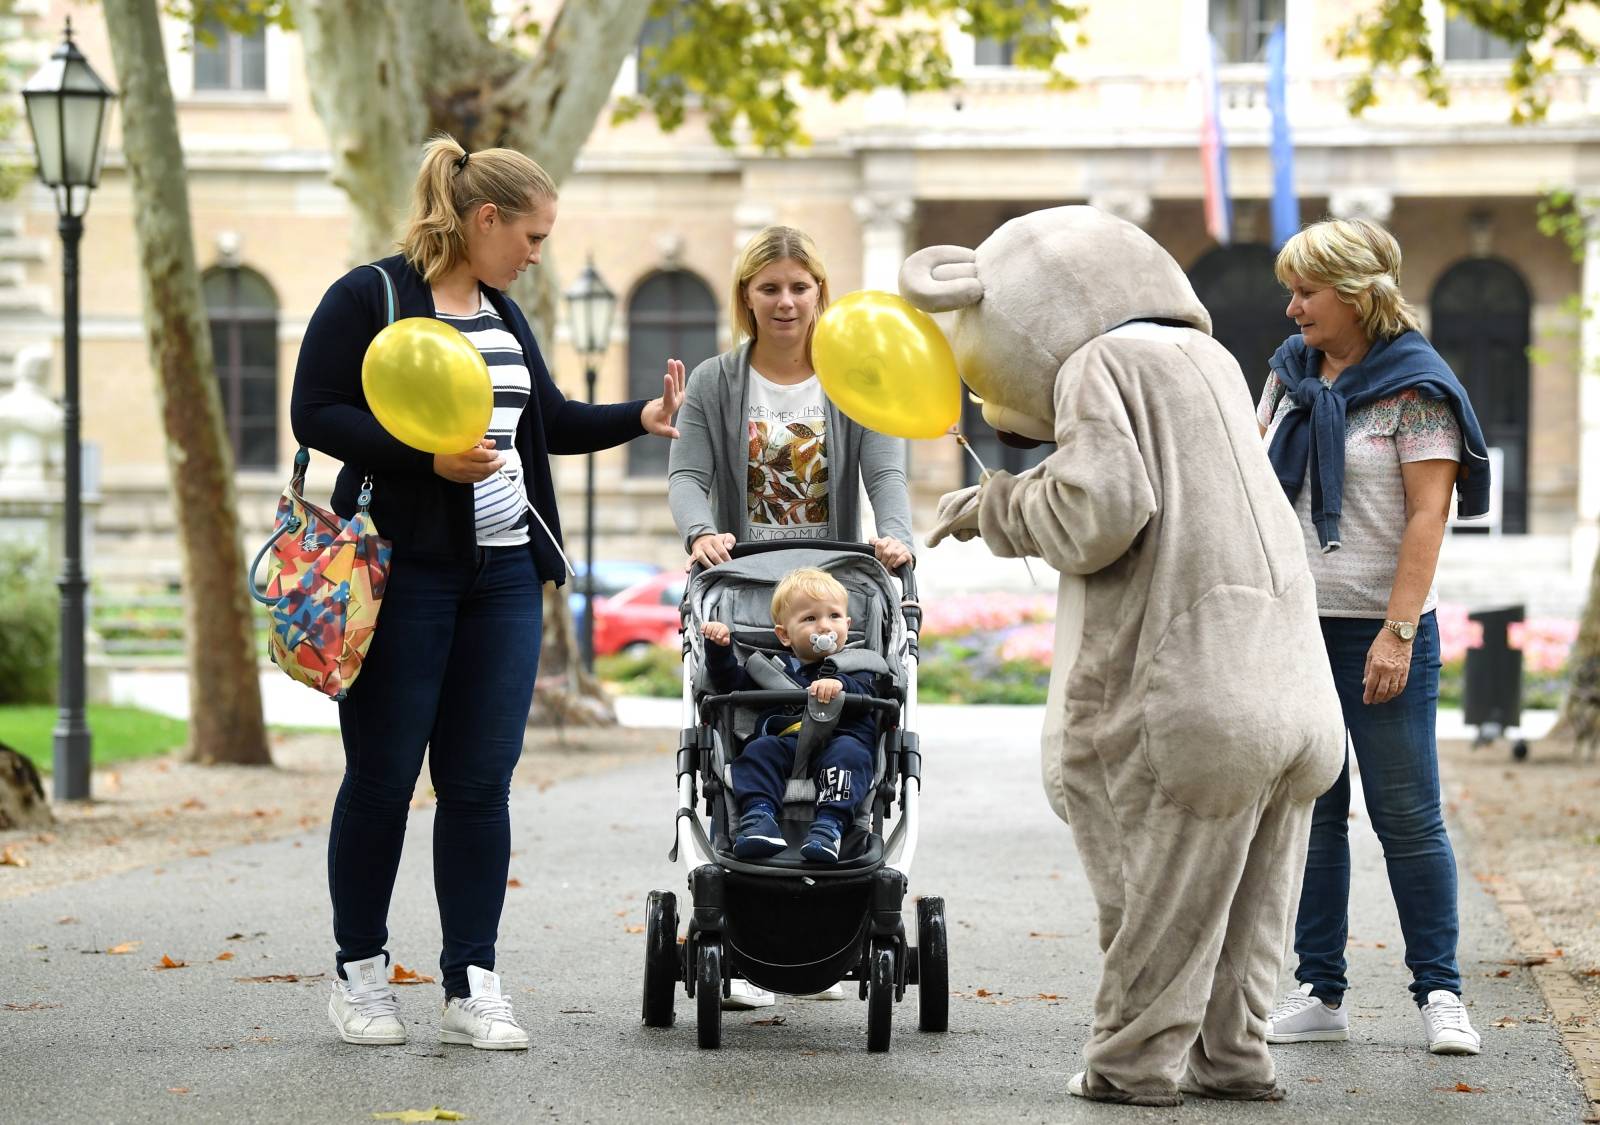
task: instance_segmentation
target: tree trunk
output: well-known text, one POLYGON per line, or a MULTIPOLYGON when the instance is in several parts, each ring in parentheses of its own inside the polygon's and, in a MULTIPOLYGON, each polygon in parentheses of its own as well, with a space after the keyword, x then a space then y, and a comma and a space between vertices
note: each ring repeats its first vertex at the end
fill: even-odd
POLYGON ((1590 588, 1577 635, 1568 659, 1569 685, 1558 720, 1547 737, 1560 740, 1572 738, 1581 746, 1600 742, 1600 557, 1591 572, 1590 588))
POLYGON ((254 624, 243 578, 246 564, 240 544, 231 453, 224 432, 210 340, 193 248, 184 159, 162 41, 157 0, 106 0, 104 8, 122 101, 123 145, 131 182, 146 331, 166 440, 166 452, 182 557, 190 698, 189 757, 201 763, 271 764, 262 711, 254 624))

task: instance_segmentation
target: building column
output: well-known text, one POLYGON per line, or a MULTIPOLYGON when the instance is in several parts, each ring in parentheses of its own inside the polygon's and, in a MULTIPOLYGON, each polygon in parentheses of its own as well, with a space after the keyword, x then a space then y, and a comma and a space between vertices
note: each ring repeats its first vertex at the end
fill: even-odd
POLYGON ((1581 276, 1581 328, 1577 376, 1579 421, 1578 490, 1577 521, 1572 534, 1571 564, 1575 577, 1589 574, 1600 545, 1600 197, 1581 190, 1578 194, 1587 232, 1581 276))
POLYGON ((855 197, 852 208, 861 226, 862 263, 861 274, 861 288, 897 293, 900 268, 908 254, 907 241, 908 227, 915 210, 915 202, 908 194, 870 191, 855 197))

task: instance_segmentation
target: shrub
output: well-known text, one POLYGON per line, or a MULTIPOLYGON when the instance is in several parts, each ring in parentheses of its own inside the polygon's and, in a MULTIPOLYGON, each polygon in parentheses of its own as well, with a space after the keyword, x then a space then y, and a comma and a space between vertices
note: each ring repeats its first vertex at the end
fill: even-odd
POLYGON ((673 698, 680 696, 682 683, 682 664, 679 647, 672 645, 641 648, 596 659, 596 674, 621 694, 673 698))
POLYGON ((17 544, 4 544, 0 546, 0 703, 50 703, 54 698, 59 654, 58 593, 46 570, 47 564, 42 550, 17 544))

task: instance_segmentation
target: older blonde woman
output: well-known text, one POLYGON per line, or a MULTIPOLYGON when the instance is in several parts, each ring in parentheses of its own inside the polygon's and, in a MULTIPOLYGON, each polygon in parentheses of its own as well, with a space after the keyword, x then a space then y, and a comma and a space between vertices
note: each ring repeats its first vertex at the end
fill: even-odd
MULTIPOLYGON (((1489 474, 1482 435, 1463 386, 1424 337, 1400 289, 1401 249, 1387 230, 1364 220, 1330 220, 1310 226, 1286 243, 1276 261, 1276 276, 1291 291, 1287 312, 1300 330, 1275 352, 1257 416, 1273 466, 1301 520, 1315 581, 1322 629, 1373 827, 1380 839, 1405 941, 1405 958, 1432 1053, 1476 1055, 1481 1045, 1460 998, 1456 869, 1441 810, 1435 731, 1440 660, 1433 581, 1453 486, 1460 492, 1460 515, 1482 515, 1487 509, 1489 474)), ((1316 804, 1295 931, 1298 987, 1270 1014, 1269 1043, 1348 1040, 1346 960, 1350 866, 1347 828, 1350 791, 1348 759, 1338 781, 1316 804)))

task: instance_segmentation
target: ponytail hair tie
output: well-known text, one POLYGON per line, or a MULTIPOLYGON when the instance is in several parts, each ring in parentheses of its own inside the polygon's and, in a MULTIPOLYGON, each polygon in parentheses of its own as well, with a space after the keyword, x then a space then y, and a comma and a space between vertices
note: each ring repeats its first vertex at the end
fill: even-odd
POLYGON ((462 155, 453 162, 455 170, 459 173, 464 170, 467 165, 470 155, 469 153, 464 151, 462 155))

